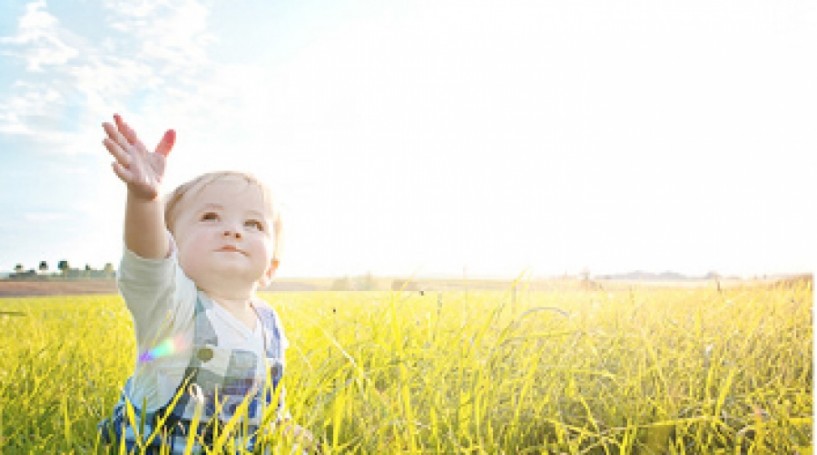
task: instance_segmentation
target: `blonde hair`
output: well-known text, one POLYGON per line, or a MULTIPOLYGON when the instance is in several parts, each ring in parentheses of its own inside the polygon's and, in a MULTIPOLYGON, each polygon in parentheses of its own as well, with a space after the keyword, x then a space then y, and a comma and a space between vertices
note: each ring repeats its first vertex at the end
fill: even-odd
POLYGON ((214 182, 226 179, 236 179, 243 180, 249 185, 255 185, 262 193, 263 200, 272 215, 273 241, 274 241, 273 260, 276 264, 279 263, 282 225, 280 213, 268 186, 252 174, 246 172, 232 171, 217 171, 203 174, 179 186, 166 197, 164 207, 164 216, 167 229, 173 234, 174 226, 178 212, 183 200, 188 194, 197 192, 214 182))

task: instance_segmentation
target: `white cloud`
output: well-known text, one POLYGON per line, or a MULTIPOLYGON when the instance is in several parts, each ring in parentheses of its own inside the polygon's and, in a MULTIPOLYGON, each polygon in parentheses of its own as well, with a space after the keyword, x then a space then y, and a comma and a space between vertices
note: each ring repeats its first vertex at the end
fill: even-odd
POLYGON ((136 51, 132 56, 134 59, 155 64, 157 73, 190 75, 200 72, 208 65, 207 46, 215 40, 207 31, 209 11, 206 6, 194 0, 188 0, 171 3, 163 1, 142 1, 133 6, 131 1, 111 0, 102 3, 112 17, 110 26, 125 35, 132 36, 136 51))
MULTIPOLYGON (((99 131, 93 127, 113 112, 134 113, 130 118, 165 118, 164 110, 178 110, 188 99, 195 99, 212 73, 207 51, 214 38, 207 33, 209 9, 195 0, 180 2, 151 1, 131 2, 111 0, 87 6, 101 11, 98 21, 106 38, 98 39, 99 30, 81 29, 55 17, 44 0, 29 3, 18 20, 16 35, 0 38, 3 58, 24 62, 24 70, 5 95, 0 95, 0 133, 21 135, 36 143, 48 143, 53 153, 71 153, 98 150, 99 131)), ((185 115, 195 115, 195 111, 186 110, 185 115)))
POLYGON ((0 38, 0 43, 13 45, 17 47, 23 48, 23 52, 17 55, 26 60, 26 67, 29 72, 43 72, 45 66, 61 65, 66 63, 78 55, 78 51, 64 42, 57 18, 47 12, 45 0, 38 0, 27 5, 25 14, 18 20, 18 33, 14 36, 0 38))
POLYGON ((3 112, 0 112, 0 133, 9 134, 17 134, 21 135, 26 134, 31 134, 31 130, 27 127, 17 114, 7 109, 4 106, 3 112))

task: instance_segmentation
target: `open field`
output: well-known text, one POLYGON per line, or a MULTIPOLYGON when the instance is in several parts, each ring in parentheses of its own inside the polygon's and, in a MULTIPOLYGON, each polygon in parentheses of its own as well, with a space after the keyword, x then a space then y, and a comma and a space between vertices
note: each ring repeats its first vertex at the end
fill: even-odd
MULTIPOLYGON (((524 285, 497 291, 377 292, 294 292, 261 294, 280 312, 292 343, 285 380, 291 413, 322 441, 325 453, 689 453, 812 453, 812 281, 804 280, 778 285, 682 288, 625 286, 607 289, 534 290, 524 285)), ((92 453, 99 450, 95 436, 95 423, 110 412, 135 357, 130 320, 118 295, 0 298, 0 453, 92 453)), ((284 441, 270 441, 280 451, 284 441)))
MULTIPOLYGON (((515 286, 514 280, 502 279, 405 278, 395 277, 357 277, 344 278, 298 278, 276 279, 266 290, 273 292, 281 291, 286 292, 349 290, 424 290, 433 292, 444 291, 482 290, 503 291, 515 286), (342 289, 337 289, 340 285, 346 286, 342 289)), ((674 280, 676 281, 607 279, 597 280, 583 280, 575 278, 549 278, 525 280, 523 285, 526 289, 544 291, 585 290, 613 290, 632 287, 689 288, 709 287, 715 289, 720 286, 725 288, 759 284, 763 285, 779 283, 784 283, 788 280, 801 280, 807 277, 773 278, 762 280, 752 280, 728 279, 719 281, 702 279, 674 280)), ((62 279, 55 277, 29 280, 0 279, 0 297, 51 295, 115 294, 117 291, 115 279, 62 279)))

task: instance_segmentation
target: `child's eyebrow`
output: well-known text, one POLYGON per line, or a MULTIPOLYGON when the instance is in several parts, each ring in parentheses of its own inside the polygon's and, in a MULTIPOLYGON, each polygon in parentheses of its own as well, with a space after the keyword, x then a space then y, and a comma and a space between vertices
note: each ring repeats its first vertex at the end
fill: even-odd
POLYGON ((258 217, 264 219, 266 218, 266 215, 259 211, 254 209, 250 209, 246 211, 247 214, 251 216, 258 217))
POLYGON ((200 210, 211 209, 216 209, 223 210, 224 206, 214 203, 206 203, 202 206, 201 206, 200 210))

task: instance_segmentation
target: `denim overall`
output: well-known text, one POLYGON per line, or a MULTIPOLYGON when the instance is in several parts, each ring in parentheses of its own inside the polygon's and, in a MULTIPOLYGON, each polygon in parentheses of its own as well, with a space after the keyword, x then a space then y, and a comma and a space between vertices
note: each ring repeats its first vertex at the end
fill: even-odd
MULTIPOLYGON (((158 432, 143 453, 159 453, 159 448, 163 445, 170 448, 170 454, 184 453, 191 422, 184 416, 193 416, 198 406, 200 418, 196 433, 202 438, 197 438, 193 453, 203 452, 200 440, 206 445, 212 444, 213 434, 220 434, 222 428, 216 428, 228 420, 248 395, 252 395, 246 415, 256 422, 261 422, 263 409, 270 403, 283 375, 283 350, 281 344, 281 332, 273 311, 265 306, 253 306, 262 325, 266 359, 258 359, 254 352, 219 348, 217 336, 210 321, 213 302, 204 303, 197 297, 194 313, 194 336, 189 362, 184 374, 184 378, 173 395, 179 399, 173 404, 174 397, 165 405, 156 411, 143 413, 139 408, 141 404, 131 402, 138 425, 134 428, 127 417, 126 392, 130 388, 127 383, 111 417, 100 423, 99 428, 103 442, 110 443, 113 449, 118 449, 123 439, 128 452, 142 452, 137 442, 137 435, 145 442, 153 432, 158 432), (269 376, 273 383, 271 388, 256 379, 258 361, 266 362, 269 376)), ((252 451, 258 427, 253 424, 244 426, 243 422, 238 425, 241 429, 241 445, 252 451)), ((277 410, 279 415, 284 412, 284 389, 278 391, 279 399, 277 410)))

